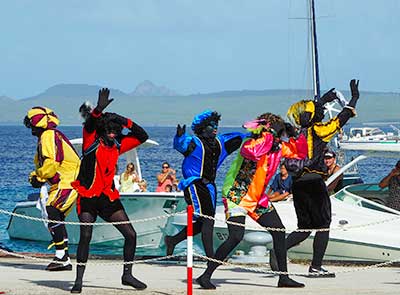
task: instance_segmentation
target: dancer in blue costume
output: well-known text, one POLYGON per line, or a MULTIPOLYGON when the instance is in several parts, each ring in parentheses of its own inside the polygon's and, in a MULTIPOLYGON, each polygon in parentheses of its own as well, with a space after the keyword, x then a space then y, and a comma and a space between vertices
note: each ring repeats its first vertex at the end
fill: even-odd
MULTIPOLYGON (((239 132, 217 135, 218 123, 221 116, 217 112, 208 110, 195 116, 191 128, 195 133, 194 137, 185 133, 186 124, 181 127, 178 123, 176 134, 174 138, 174 148, 185 156, 182 166, 182 173, 184 178, 179 184, 179 188, 184 191, 185 200, 189 204, 193 205, 196 220, 193 226, 193 236, 202 232, 202 240, 205 252, 208 257, 213 257, 214 252, 213 247, 213 232, 214 220, 199 216, 199 214, 215 217, 216 201, 217 195, 215 181, 217 170, 227 156, 239 148, 245 135, 239 132)), ((167 255, 172 255, 175 247, 178 243, 186 239, 187 233, 186 227, 174 236, 165 236, 165 243, 167 251, 167 255)))

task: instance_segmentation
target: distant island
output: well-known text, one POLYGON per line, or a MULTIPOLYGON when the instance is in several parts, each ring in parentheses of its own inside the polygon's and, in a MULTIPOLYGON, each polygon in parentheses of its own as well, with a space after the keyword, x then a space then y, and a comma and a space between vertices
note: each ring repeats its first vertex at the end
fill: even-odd
MULTIPOLYGON (((117 89, 111 88, 111 97, 116 98, 107 111, 120 113, 133 119, 145 126, 174 126, 178 123, 189 124, 195 114, 206 109, 216 110, 222 114, 221 126, 240 126, 244 121, 255 117, 264 112, 273 112, 285 117, 287 109, 291 104, 300 99, 310 99, 311 92, 306 90, 258 90, 224 91, 213 93, 182 95, 164 86, 157 86, 153 82, 146 80, 136 86, 132 92, 126 93, 117 89)), ((81 121, 78 112, 79 106, 85 101, 91 101, 94 105, 97 100, 97 92, 102 87, 98 85, 76 84, 58 84, 35 96, 17 100, 6 96, 0 96, 0 124, 20 124, 28 109, 34 106, 42 105, 52 108, 59 117, 62 125, 79 125, 81 121)), ((358 115, 352 122, 385 121, 400 121, 400 116, 398 112, 398 106, 400 102, 400 94, 384 92, 362 92, 357 111, 358 115)), ((349 97, 348 91, 343 91, 344 96, 349 97)))

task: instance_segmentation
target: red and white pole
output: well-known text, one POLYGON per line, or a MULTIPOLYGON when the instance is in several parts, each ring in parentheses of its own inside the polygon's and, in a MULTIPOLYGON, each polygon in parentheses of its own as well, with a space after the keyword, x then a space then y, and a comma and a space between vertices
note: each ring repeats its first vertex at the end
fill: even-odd
POLYGON ((188 204, 187 209, 187 293, 188 295, 192 295, 193 293, 193 240, 193 206, 188 204))

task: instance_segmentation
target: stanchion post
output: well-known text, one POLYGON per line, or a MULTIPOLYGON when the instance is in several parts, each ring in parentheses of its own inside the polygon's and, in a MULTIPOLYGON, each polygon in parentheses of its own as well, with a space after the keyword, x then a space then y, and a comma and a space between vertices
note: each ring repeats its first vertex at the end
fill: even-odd
POLYGON ((187 293, 188 295, 192 295, 193 293, 193 261, 193 206, 188 204, 187 209, 187 293))

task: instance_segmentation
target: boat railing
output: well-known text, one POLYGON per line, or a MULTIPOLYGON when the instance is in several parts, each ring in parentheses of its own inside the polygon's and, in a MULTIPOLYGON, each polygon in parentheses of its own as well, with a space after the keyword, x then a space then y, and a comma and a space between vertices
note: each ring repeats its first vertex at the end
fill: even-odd
MULTIPOLYGON (((376 210, 390 213, 398 215, 400 215, 400 211, 393 209, 381 204, 375 202, 364 198, 357 195, 348 190, 356 186, 361 186, 359 185, 351 185, 344 188, 332 196, 339 200, 345 202, 349 199, 353 201, 352 203, 356 205, 361 207, 368 208, 376 210)), ((364 186, 366 185, 361 185, 364 186)))

